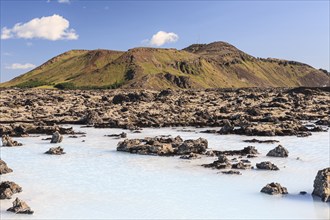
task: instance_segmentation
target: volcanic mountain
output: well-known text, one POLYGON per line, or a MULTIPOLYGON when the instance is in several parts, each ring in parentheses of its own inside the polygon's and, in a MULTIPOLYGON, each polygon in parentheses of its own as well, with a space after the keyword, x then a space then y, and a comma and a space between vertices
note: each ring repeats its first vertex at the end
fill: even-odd
POLYGON ((134 48, 127 51, 99 50, 72 50, 59 55, 53 58, 36 68, 7 82, 0 84, 0 87, 36 87, 49 88, 54 87, 62 89, 89 88, 132 88, 141 89, 190 88, 198 88, 261 87, 296 87, 300 86, 317 87, 330 86, 330 80, 329 73, 324 70, 318 70, 306 64, 300 62, 269 58, 265 59, 254 57, 241 51, 232 45, 224 42, 215 42, 208 44, 194 44, 181 50, 153 48, 134 48))

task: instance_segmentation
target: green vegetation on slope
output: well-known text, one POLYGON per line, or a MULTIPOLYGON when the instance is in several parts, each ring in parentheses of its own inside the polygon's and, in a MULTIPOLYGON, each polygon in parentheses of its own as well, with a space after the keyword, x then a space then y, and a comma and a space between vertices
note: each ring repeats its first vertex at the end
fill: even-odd
POLYGON ((209 44, 192 45, 182 50, 171 49, 139 48, 131 49, 125 52, 106 50, 72 50, 53 58, 42 65, 8 82, 2 83, 0 87, 18 87, 25 88, 40 87, 64 89, 91 89, 138 88, 154 89, 175 88, 205 88, 228 87, 262 87, 329 86, 329 75, 321 70, 317 70, 308 65, 296 62, 276 59, 264 59, 256 58, 241 51, 228 43, 220 42, 216 42, 209 44))

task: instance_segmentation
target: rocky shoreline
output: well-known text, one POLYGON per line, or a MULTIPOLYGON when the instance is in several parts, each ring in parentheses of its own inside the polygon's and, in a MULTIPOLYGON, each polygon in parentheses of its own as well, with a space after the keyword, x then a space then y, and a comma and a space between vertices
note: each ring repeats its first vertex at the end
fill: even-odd
POLYGON ((218 130, 205 130, 206 133, 225 134, 255 135, 259 136, 294 135, 301 137, 309 136, 313 132, 325 131, 330 125, 329 115, 330 93, 330 87, 323 88, 276 88, 218 89, 196 90, 173 90, 169 89, 160 91, 142 90, 51 90, 29 89, 2 89, 0 99, 0 135, 7 134, 11 136, 23 136, 33 133, 41 133, 52 134, 57 130, 62 134, 75 134, 71 129, 66 130, 57 125, 64 124, 79 124, 91 126, 98 128, 120 128, 134 130, 145 127, 174 127, 181 126, 204 127, 223 127, 218 130))

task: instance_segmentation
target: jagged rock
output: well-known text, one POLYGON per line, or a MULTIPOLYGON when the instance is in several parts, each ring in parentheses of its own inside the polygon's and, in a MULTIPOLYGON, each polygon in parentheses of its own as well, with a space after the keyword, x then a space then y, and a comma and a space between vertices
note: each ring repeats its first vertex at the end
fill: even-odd
POLYGON ((62 142, 63 138, 63 137, 57 130, 54 134, 53 132, 52 138, 50 143, 58 143, 62 142))
POLYGON ((64 149, 59 146, 60 147, 54 147, 50 148, 47 152, 46 150, 45 154, 57 155, 60 155, 65 154, 64 149))
POLYGON ((274 164, 269 161, 264 161, 266 162, 257 163, 256 166, 258 169, 273 170, 279 170, 279 168, 274 164))
POLYGON ((234 175, 232 174, 237 175, 241 175, 241 172, 236 170, 231 170, 227 171, 222 171, 223 174, 227 174, 234 175))
POLYGON ((127 133, 123 132, 119 134, 116 134, 106 135, 104 136, 111 137, 122 138, 126 138, 127 137, 127 133))
POLYGON ((0 159, 0 175, 8 173, 13 172, 13 170, 7 166, 7 165, 4 161, 0 159))
POLYGON ((123 151, 132 153, 143 154, 147 154, 163 156, 178 155, 183 155, 193 153, 198 153, 200 154, 205 152, 207 147, 207 140, 200 138, 196 140, 189 140, 183 141, 181 137, 179 136, 173 138, 168 138, 160 137, 140 139, 127 139, 123 141, 118 143, 117 151, 123 151))
POLYGON ((217 155, 211 150, 210 151, 206 151, 205 154, 205 155, 209 157, 213 157, 217 155))
POLYGON ((198 154, 194 153, 189 153, 191 154, 185 155, 180 156, 180 159, 186 159, 190 160, 193 159, 197 159, 201 158, 198 154))
POLYGON ((248 108, 246 111, 247 114, 251 116, 257 116, 261 115, 261 111, 259 109, 253 108, 248 108))
POLYGON ((234 129, 234 127, 229 120, 225 119, 224 121, 223 119, 223 126, 220 130, 219 133, 222 134, 230 134, 234 129))
POLYGON ((314 183, 314 189, 312 194, 317 196, 321 197, 322 201, 326 202, 330 202, 330 167, 329 167, 322 170, 319 170, 315 178, 314 183))
POLYGON ((9 147, 18 146, 22 146, 22 143, 20 143, 16 141, 15 141, 8 135, 2 135, 2 146, 9 147))
POLYGON ((283 145, 278 145, 277 147, 269 151, 266 156, 275 157, 288 157, 289 152, 287 152, 289 151, 282 146, 283 145))
POLYGON ((252 139, 250 140, 243 140, 243 142, 252 143, 268 143, 272 144, 280 141, 274 140, 264 140, 252 139))
POLYGON ((281 194, 288 194, 286 187, 282 187, 279 183, 275 183, 273 182, 269 184, 268 184, 264 187, 262 188, 261 192, 264 193, 272 195, 281 194))
POLYGON ((245 169, 243 170, 248 169, 252 169, 252 167, 250 163, 245 163, 242 161, 241 161, 237 163, 232 165, 232 168, 235 169, 245 169))
POLYGON ((17 193, 22 192, 22 188, 17 184, 13 182, 7 181, 5 181, 0 183, 0 199, 11 199, 11 196, 15 193, 17 193))
POLYGON ((232 166, 228 158, 224 155, 219 155, 217 160, 209 164, 203 164, 202 166, 206 167, 207 168, 223 169, 227 169, 232 167, 232 166))
POLYGON ((244 156, 249 155, 254 155, 259 154, 259 153, 255 147, 253 146, 248 146, 241 150, 235 150, 219 151, 214 151, 216 155, 221 155, 221 154, 233 156, 236 155, 244 156))
POLYGON ((195 140, 185 140, 183 144, 181 144, 178 148, 177 154, 181 155, 185 154, 196 153, 201 154, 205 152, 208 147, 208 142, 206 139, 202 138, 199 138, 195 140))
POLYGON ((13 203, 13 207, 12 207, 6 210, 12 212, 13 212, 17 214, 32 214, 34 213, 28 205, 24 201, 17 198, 16 198, 14 202, 13 203))
POLYGON ((89 110, 88 110, 86 114, 81 120, 82 123, 89 125, 99 124, 103 123, 103 120, 99 115, 97 111, 89 110))

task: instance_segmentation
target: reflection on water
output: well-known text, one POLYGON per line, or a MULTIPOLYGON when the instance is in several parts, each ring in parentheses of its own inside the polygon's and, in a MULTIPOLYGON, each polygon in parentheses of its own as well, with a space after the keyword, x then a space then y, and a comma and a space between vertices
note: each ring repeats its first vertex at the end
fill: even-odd
POLYGON ((329 218, 329 205, 310 195, 313 189, 313 181, 318 170, 329 166, 329 133, 315 133, 310 137, 305 138, 287 137, 272 137, 289 150, 289 158, 270 158, 265 156, 270 149, 274 148, 278 144, 259 144, 243 143, 243 139, 270 139, 266 137, 252 137, 229 135, 224 136, 194 132, 179 131, 183 128, 144 129, 141 133, 128 133, 128 138, 143 138, 147 136, 164 135, 181 135, 183 139, 203 137, 208 139, 210 148, 222 150, 241 149, 249 145, 254 145, 261 154, 256 158, 251 158, 252 165, 258 162, 269 160, 279 167, 281 171, 243 170, 241 175, 228 175, 218 174, 218 170, 206 169, 199 165, 211 162, 216 158, 204 158, 190 161, 182 160, 177 157, 162 157, 137 155, 116 151, 116 146, 119 140, 103 135, 123 132, 119 129, 104 129, 82 128, 75 126, 76 130, 87 132, 87 137, 73 138, 65 137, 63 143, 55 145, 41 140, 45 136, 25 138, 16 138, 25 146, 14 148, 1 148, 1 157, 15 172, 1 176, 1 180, 9 180, 14 181, 23 187, 23 192, 15 195, 27 202, 35 212, 33 216, 17 215, 5 211, 11 204, 12 200, 1 201, 1 219, 55 219, 125 218, 153 218, 186 218, 193 219, 222 218, 267 219, 271 218, 320 219, 329 218), (271 196, 260 193, 261 188, 271 182, 278 182, 288 188, 289 194, 285 196, 271 196), (48 148, 60 145, 65 149, 66 155, 56 156, 43 154, 48 148), (306 191, 308 195, 300 195, 299 191, 306 191))

